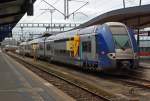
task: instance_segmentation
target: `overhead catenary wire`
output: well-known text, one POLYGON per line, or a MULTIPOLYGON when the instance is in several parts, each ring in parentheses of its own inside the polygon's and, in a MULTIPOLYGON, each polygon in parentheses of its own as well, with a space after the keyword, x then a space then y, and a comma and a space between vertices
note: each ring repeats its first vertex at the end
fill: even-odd
POLYGON ((53 4, 53 5, 57 4, 60 0, 56 0, 53 4))
POLYGON ((89 3, 90 2, 86 2, 85 4, 80 7, 70 14, 67 16, 70 16, 75 13, 83 7, 89 3))
POLYGON ((55 11, 57 11, 63 15, 65 14, 59 10, 51 4, 45 0, 41 0, 43 1, 50 6, 55 9, 57 10, 55 11))
POLYGON ((48 11, 44 11, 42 12, 37 16, 33 19, 32 18, 32 22, 42 15, 46 13, 48 11))
MULTIPOLYGON (((64 13, 51 4, 45 0, 41 0, 43 1, 47 4, 53 8, 65 17, 65 19, 68 18, 76 12, 89 3, 90 2, 84 2, 83 0, 84 4, 83 5, 71 13, 69 15, 69 1, 75 1, 77 0, 64 0, 64 13)), ((78 0, 76 1, 78 2, 82 2, 78 0)), ((57 2, 58 2, 58 1, 57 0, 57 2)))

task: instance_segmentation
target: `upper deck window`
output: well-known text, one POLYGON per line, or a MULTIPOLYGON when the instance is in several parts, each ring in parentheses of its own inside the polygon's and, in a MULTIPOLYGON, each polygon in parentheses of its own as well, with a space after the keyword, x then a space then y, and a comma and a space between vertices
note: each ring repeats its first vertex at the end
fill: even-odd
POLYGON ((91 42, 89 41, 84 41, 83 43, 82 41, 83 52, 91 52, 91 42))

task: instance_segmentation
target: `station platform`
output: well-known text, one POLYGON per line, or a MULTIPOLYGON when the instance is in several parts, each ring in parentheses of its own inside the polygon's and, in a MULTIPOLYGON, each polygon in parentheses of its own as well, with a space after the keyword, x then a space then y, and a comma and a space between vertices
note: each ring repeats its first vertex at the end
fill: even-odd
POLYGON ((63 92, 55 87, 51 84, 41 78, 29 70, 25 68, 25 67, 14 60, 5 54, 1 52, 0 53, 0 101, 75 101, 74 99, 63 92))
POLYGON ((140 62, 140 66, 150 68, 150 60, 143 60, 141 61, 140 62))

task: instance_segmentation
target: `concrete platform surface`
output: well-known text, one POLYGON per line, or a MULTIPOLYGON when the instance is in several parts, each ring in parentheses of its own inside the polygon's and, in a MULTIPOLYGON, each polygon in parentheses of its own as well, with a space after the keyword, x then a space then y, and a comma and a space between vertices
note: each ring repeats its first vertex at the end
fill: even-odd
POLYGON ((5 54, 1 52, 0 53, 0 101, 74 101, 74 99, 70 97, 66 94, 59 90, 51 84, 41 78, 29 70, 25 68, 25 67, 14 60, 5 54))
POLYGON ((145 67, 150 68, 150 60, 143 60, 145 61, 140 61, 140 66, 141 66, 145 67))

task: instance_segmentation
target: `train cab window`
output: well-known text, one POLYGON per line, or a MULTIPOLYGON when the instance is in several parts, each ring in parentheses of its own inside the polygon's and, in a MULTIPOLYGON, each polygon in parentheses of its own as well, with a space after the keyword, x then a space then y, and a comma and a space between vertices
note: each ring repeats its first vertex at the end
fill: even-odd
POLYGON ((127 30, 126 31, 125 27, 121 26, 111 26, 110 29, 112 33, 115 44, 115 47, 118 49, 126 49, 131 47, 129 38, 127 30))
POLYGON ((84 41, 83 43, 82 41, 83 52, 91 52, 91 42, 89 41, 84 41))

